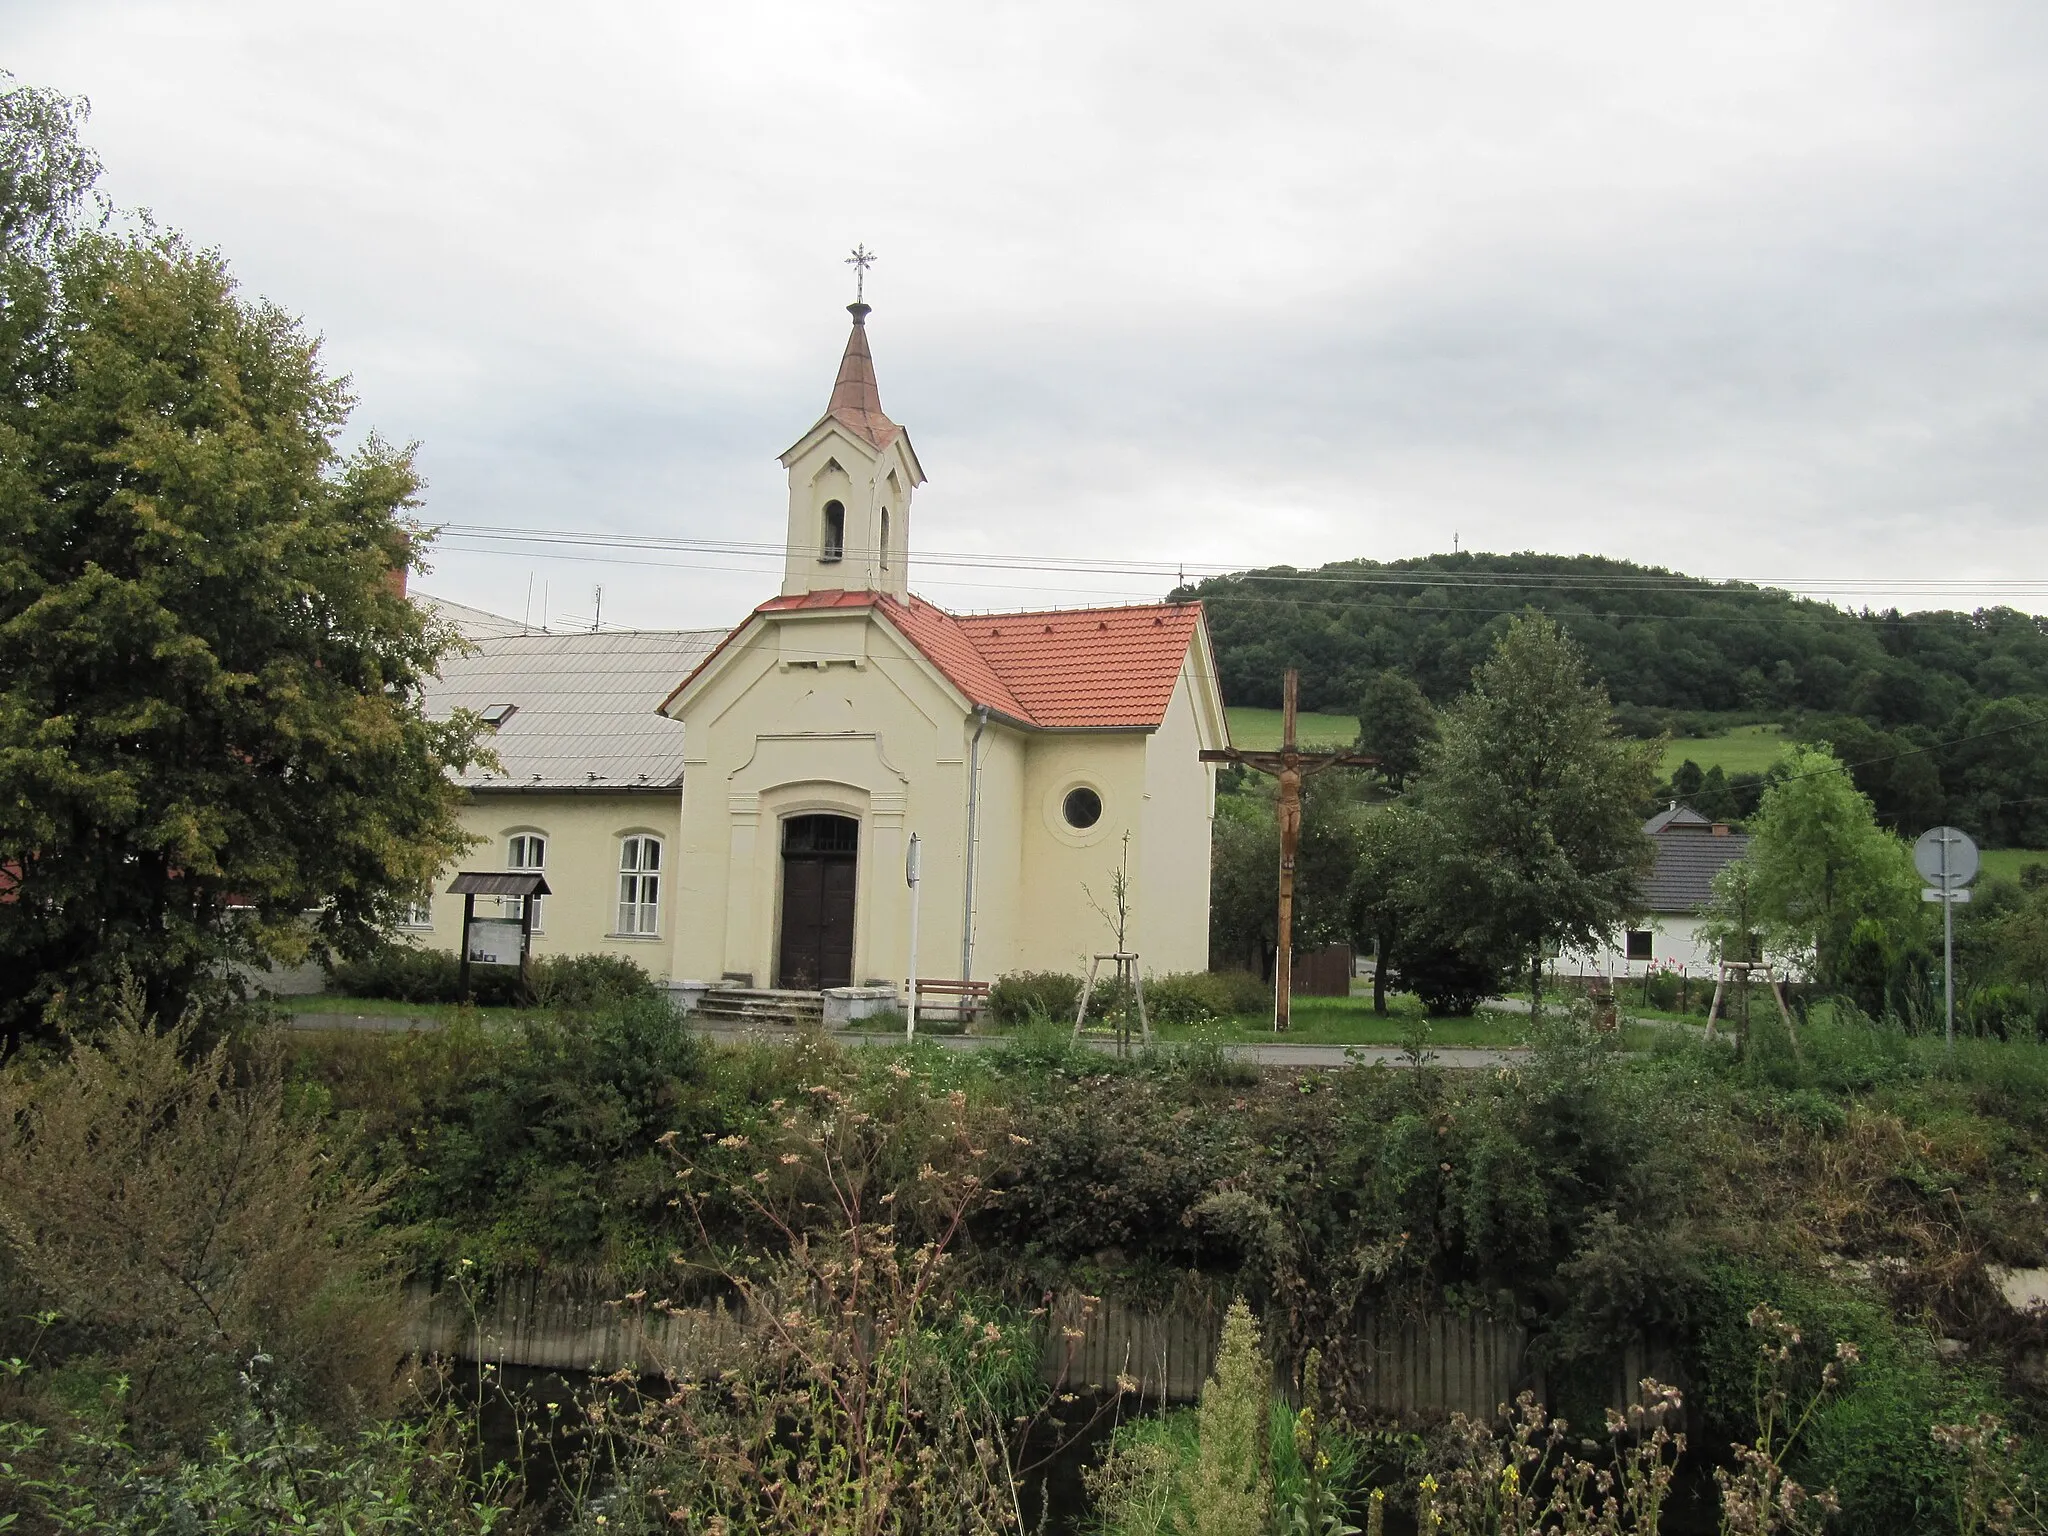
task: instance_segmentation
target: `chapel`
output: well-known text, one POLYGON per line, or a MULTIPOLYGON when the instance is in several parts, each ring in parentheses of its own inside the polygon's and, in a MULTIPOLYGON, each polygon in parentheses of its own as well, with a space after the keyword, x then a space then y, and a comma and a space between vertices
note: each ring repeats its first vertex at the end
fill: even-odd
POLYGON ((782 588, 716 644, 659 705, 681 727, 681 820, 665 893, 672 978, 802 990, 905 982, 910 964, 912 903, 904 872, 909 838, 920 841, 918 975, 980 981, 1018 970, 1084 971, 1090 956, 1115 950, 1113 882, 1127 870, 1128 946, 1148 973, 1206 969, 1214 771, 1198 754, 1229 743, 1215 663, 1200 604, 1178 603, 979 615, 953 614, 913 594, 908 583, 915 496, 926 477, 908 432, 882 410, 864 304, 859 301, 825 412, 780 457, 789 488, 782 588))

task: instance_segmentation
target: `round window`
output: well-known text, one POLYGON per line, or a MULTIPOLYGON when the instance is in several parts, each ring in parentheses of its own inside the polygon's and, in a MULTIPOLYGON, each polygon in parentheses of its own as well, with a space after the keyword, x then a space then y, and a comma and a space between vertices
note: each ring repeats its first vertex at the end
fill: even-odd
POLYGON ((1074 788, 1067 793, 1062 804, 1062 813, 1067 824, 1076 829, 1083 830, 1093 827, 1101 818, 1103 806, 1099 792, 1084 786, 1074 788))

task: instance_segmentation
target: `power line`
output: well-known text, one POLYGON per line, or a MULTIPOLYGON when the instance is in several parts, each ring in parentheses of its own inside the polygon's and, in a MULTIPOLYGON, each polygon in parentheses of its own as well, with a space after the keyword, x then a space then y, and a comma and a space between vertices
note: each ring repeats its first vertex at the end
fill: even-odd
MULTIPOLYGON (((1154 576, 1184 584, 1187 576, 1332 585, 1443 587, 1593 587, 1616 591, 1716 592, 1799 601, 1807 591, 1852 594, 2008 592, 2015 595, 2048 595, 2048 580, 2011 578, 1966 579, 1842 577, 1770 578, 1702 576, 1644 570, 1619 573, 1414 570, 1343 571, 1260 568, 1170 560, 1115 559, 982 551, 924 550, 913 556, 922 565, 1154 576)), ((821 555, 823 546, 791 546, 782 542, 704 539, 450 522, 438 526, 440 533, 472 540, 534 544, 561 544, 682 553, 730 554, 779 561, 792 549, 800 555, 821 555)), ((847 556, 873 557, 873 550, 847 549, 847 556)))
MULTIPOLYGON (((1639 590, 1704 597, 1734 596, 1781 600, 1786 607, 1821 608, 1828 612, 1662 613, 1651 610, 1562 609, 1561 618, 1638 623, 1688 624, 1789 624, 1813 627, 1853 627, 1875 622, 1923 628, 1954 628, 1955 617, 1873 614, 1840 608, 1778 589, 1732 589, 1703 584, 1703 579, 1687 578, 1688 586, 1670 585, 1639 590)), ((1415 614, 1470 614, 1494 616, 1520 613, 1527 605, 1424 604, 1392 592, 1352 598, 1281 593, 1198 591, 1193 595, 1207 606, 1268 605, 1295 608, 1377 605, 1415 614)), ((545 559, 648 568, 751 574, 769 569, 768 565, 732 565, 683 560, 654 560, 639 554, 582 554, 550 550, 545 559)), ((1160 601, 1158 589, 1094 588, 1033 583, 975 582, 947 576, 940 585, 989 591, 1058 592, 1091 597, 1121 597, 1137 601, 1160 601)), ((1260 581, 1288 580, 1329 585, 1443 587, 1508 587, 1507 577, 1493 583, 1473 583, 1396 580, 1358 581, 1308 576, 1276 577, 1261 573, 1241 573, 1260 581)), ((440 546, 461 553, 501 553, 458 543, 440 546)), ((780 564, 784 547, 774 546, 774 554, 759 557, 780 564)), ((1062 568, 1039 564, 1022 568, 1055 572, 1062 568)), ((933 557, 914 556, 918 565, 936 564, 933 557)), ((603 546, 603 539, 583 538, 578 543, 603 546)), ((1561 587, 1568 578, 1557 577, 1554 582, 1561 587)))

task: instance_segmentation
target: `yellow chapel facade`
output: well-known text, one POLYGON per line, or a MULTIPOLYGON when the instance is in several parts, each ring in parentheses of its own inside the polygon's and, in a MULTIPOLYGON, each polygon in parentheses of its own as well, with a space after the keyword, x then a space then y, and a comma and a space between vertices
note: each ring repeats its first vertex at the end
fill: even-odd
POLYGON ((866 328, 868 306, 859 303, 826 413, 780 457, 789 482, 782 592, 759 607, 665 702, 662 712, 684 724, 685 787, 676 895, 676 975, 787 989, 903 981, 911 953, 905 857, 913 833, 922 845, 918 965, 923 976, 986 980, 1016 970, 1078 970, 1116 944, 1102 913, 1127 847, 1131 911, 1128 943, 1151 973, 1206 969, 1214 770, 1198 754, 1228 741, 1207 627, 1197 603, 957 617, 909 593, 908 557, 915 491, 926 479, 908 433, 883 413, 866 328))

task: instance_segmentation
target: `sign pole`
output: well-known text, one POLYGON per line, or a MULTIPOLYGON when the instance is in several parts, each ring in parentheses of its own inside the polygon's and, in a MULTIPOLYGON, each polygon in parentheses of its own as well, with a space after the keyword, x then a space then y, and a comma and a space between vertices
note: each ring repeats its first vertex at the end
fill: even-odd
POLYGON ((460 999, 465 1003, 470 1000, 470 935, 474 914, 475 897, 473 893, 465 892, 458 991, 460 999))
POLYGON ((1969 835, 1953 827, 1943 826, 1926 830, 1916 841, 1912 855, 1918 872, 1932 884, 1921 892, 1924 900, 1941 902, 1943 909, 1944 947, 1944 1032, 1946 1048, 1952 1052, 1955 1044, 1953 938, 1953 908, 1956 903, 1970 901, 1969 885, 1979 871, 1980 861, 1978 849, 1969 835))
POLYGON ((1943 891, 1944 938, 1945 1024, 1946 1048, 1952 1053, 1954 1044, 1953 912, 1954 906, 1950 867, 1951 840, 1945 836, 1940 840, 1941 862, 1941 887, 1943 891))
POLYGON ((906 880, 910 893, 910 916, 908 1002, 906 1018, 906 1042, 914 1042, 918 1007, 918 954, 921 860, 921 846, 919 836, 914 833, 909 837, 906 858, 906 880))

